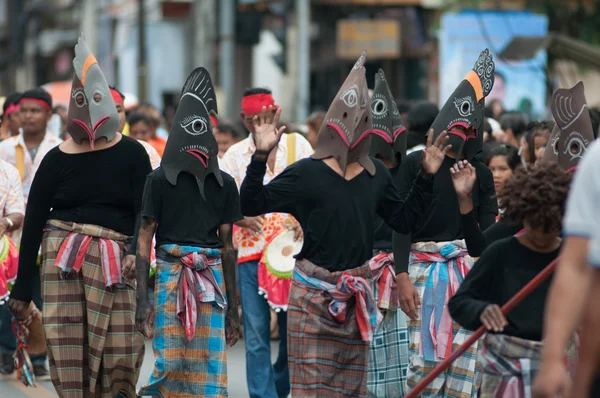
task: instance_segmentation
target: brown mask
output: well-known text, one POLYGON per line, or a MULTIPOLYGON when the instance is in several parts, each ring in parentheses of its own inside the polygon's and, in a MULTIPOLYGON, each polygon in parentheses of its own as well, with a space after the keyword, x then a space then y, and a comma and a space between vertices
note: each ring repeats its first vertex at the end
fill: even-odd
POLYGON ((315 159, 322 159, 333 157, 337 160, 344 174, 349 163, 357 161, 373 176, 375 172, 375 165, 369 157, 370 134, 372 131, 371 110, 366 79, 366 71, 364 65, 366 58, 366 52, 363 52, 337 94, 330 106, 318 135, 315 152, 311 157, 315 159))
POLYGON ((553 131, 549 141, 551 148, 547 149, 544 155, 543 161, 556 161, 564 170, 570 170, 577 166, 578 162, 583 156, 589 145, 594 139, 593 130, 584 92, 584 84, 580 82, 570 89, 556 89, 552 97, 551 109, 558 131, 553 131))

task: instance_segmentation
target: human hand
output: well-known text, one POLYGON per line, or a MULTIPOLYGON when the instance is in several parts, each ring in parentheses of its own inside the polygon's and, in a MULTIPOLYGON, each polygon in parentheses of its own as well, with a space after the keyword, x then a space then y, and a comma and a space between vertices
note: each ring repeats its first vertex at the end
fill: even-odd
POLYGON ((147 338, 152 338, 154 334, 154 322, 155 318, 153 308, 149 301, 145 298, 137 299, 136 314, 136 326, 137 330, 141 333, 147 338))
POLYGON ((396 275, 397 288, 400 307, 403 312, 413 320, 417 320, 419 316, 419 312, 421 308, 421 301, 418 292, 411 282, 407 273, 404 272, 396 275))
POLYGON ((7 218, 1 218, 0 221, 0 238, 4 236, 9 229, 10 227, 10 225, 6 219, 7 218))
POLYGON ((533 392, 533 398, 546 398, 565 397, 567 396, 570 388, 571 382, 565 363, 559 359, 554 360, 542 360, 540 369, 534 380, 532 392, 533 392))
POLYGON ((8 303, 8 307, 11 314, 16 318, 20 320, 23 320, 23 318, 26 313, 28 308, 29 308, 30 302, 26 302, 14 299, 9 299, 8 303))
POLYGON ((303 231, 300 225, 298 224, 296 224, 290 229, 294 231, 294 241, 299 241, 297 240, 303 239, 303 231))
POLYGON ((447 152, 451 149, 451 145, 446 145, 449 138, 446 131, 443 131, 437 138, 432 145, 433 135, 433 128, 428 132, 426 148, 422 151, 421 164, 422 170, 427 174, 434 175, 439 169, 447 152))
POLYGON ((257 151, 268 153, 277 146, 282 135, 285 130, 285 127, 277 128, 281 112, 281 108, 278 108, 274 114, 272 105, 267 108, 263 106, 260 114, 254 116, 252 121, 254 129, 253 137, 257 151))
POLYGON ((122 266, 122 275, 125 280, 134 280, 136 275, 135 274, 136 269, 135 262, 136 258, 135 255, 130 254, 125 256, 124 257, 121 262, 122 266))
POLYGON ((453 185, 458 197, 466 197, 471 198, 474 185, 477 179, 476 170, 468 161, 462 160, 454 164, 450 171, 453 185))
POLYGON ((484 310, 480 316, 480 320, 485 327, 489 331, 501 332, 505 329, 503 328, 508 325, 507 321, 499 306, 495 304, 491 304, 486 306, 484 310))
POLYGON ((258 216, 256 217, 244 217, 244 219, 236 223, 239 227, 246 228, 251 230, 255 233, 259 233, 262 231, 262 227, 264 223, 264 216, 258 216))
POLYGON ((240 334, 241 330, 239 315, 238 306, 230 306, 227 310, 225 321, 225 329, 226 341, 229 347, 233 347, 237 343, 240 338, 240 334))

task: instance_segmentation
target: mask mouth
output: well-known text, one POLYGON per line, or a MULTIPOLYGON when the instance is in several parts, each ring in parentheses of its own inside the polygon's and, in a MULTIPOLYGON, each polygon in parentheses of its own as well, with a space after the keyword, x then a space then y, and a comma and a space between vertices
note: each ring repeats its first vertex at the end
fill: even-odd
POLYGON ((86 123, 78 119, 73 119, 73 121, 72 122, 76 124, 83 129, 84 129, 88 136, 90 142, 90 146, 92 150, 94 149, 95 133, 95 129, 93 133, 91 126, 86 123))
POLYGON ((209 156, 203 151, 199 149, 193 148, 195 149, 189 149, 185 151, 187 153, 197 158, 203 165, 206 169, 208 166, 208 162, 209 156))
POLYGON ((102 126, 102 125, 106 123, 110 118, 109 116, 105 116, 98 120, 93 127, 94 135, 102 126))
POLYGON ((478 133, 476 129, 471 127, 467 122, 460 121, 456 121, 451 124, 447 130, 448 134, 456 136, 460 138, 466 142, 467 140, 476 138, 478 133), (464 131, 455 127, 461 127, 468 131, 472 129, 475 134, 468 134, 464 131))
POLYGON ((339 135, 344 142, 347 147, 350 148, 350 145, 345 129, 339 124, 343 125, 344 124, 340 121, 338 120, 334 120, 337 122, 332 121, 326 122, 326 126, 331 128, 335 130, 339 135))
POLYGON ((400 135, 406 131, 406 128, 404 127, 400 127, 394 131, 393 136, 394 137, 393 141, 396 141, 400 135))
POLYGON ((386 143, 392 144, 393 142, 392 138, 389 133, 386 132, 380 129, 379 129, 373 128, 375 129, 368 130, 362 133, 358 139, 352 146, 352 148, 356 147, 361 141, 369 135, 372 134, 376 135, 383 139, 386 143))

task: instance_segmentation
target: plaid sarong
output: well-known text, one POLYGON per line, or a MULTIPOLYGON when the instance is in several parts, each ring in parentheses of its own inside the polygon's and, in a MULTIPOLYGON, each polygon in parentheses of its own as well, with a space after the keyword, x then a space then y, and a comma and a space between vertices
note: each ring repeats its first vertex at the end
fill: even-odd
MULTIPOLYGON (((366 396, 368 342, 363 340, 357 319, 355 297, 351 298, 347 303, 345 320, 339 322, 330 311, 331 297, 320 288, 313 287, 298 279, 299 275, 296 271, 293 277, 288 308, 288 357, 293 397, 333 397, 366 396)), ((310 278, 316 279, 330 285, 337 285, 344 272, 354 278, 363 278, 372 284, 371 273, 368 265, 341 272, 330 272, 305 260, 299 260, 295 269, 310 278)))
POLYGON ((58 395, 65 398, 98 397, 113 398, 119 394, 131 398, 136 396, 135 388, 144 354, 143 336, 135 329, 135 287, 129 282, 123 287, 106 287, 99 246, 97 238, 108 239, 118 242, 122 254, 126 246, 121 239, 123 235, 98 226, 50 220, 45 230, 42 245, 42 272, 43 322, 48 348, 48 355, 52 380, 58 395), (71 278, 63 279, 61 268, 54 266, 60 249, 72 233, 84 234, 95 237, 87 247, 80 272, 71 274, 71 278))
MULTIPOLYGON (((467 255, 464 241, 434 242, 413 244, 409 261, 409 275, 411 281, 419 293, 422 303, 421 312, 417 320, 407 320, 410 337, 409 351, 410 359, 407 375, 407 386, 409 390, 415 387, 437 364, 470 337, 471 332, 462 328, 450 318, 447 307, 448 301, 473 265, 473 260, 467 255)), ((478 343, 475 343, 448 368, 424 389, 421 397, 436 397, 441 396, 453 398, 476 397, 480 375, 480 371, 477 361, 478 343)))
MULTIPOLYGON (((543 342, 533 341, 505 335, 488 333, 483 340, 482 346, 479 357, 483 373, 482 383, 480 392, 482 397, 499 398, 532 398, 531 388, 534 378, 540 367, 540 359, 543 342)), ((565 360, 568 367, 571 371, 576 363, 578 340, 574 336, 568 347, 565 360)))
POLYGON ((405 396, 406 373, 409 361, 408 354, 408 347, 409 343, 406 316, 398 307, 397 294, 392 293, 395 289, 395 277, 393 253, 381 253, 374 256, 370 263, 370 267, 374 276, 373 285, 373 291, 379 308, 385 310, 384 318, 377 328, 370 346, 370 351, 367 386, 369 398, 393 398, 405 396), (396 299, 391 301, 396 303, 389 311, 389 297, 396 295, 396 299), (393 282, 384 274, 391 272, 393 282), (384 295, 381 291, 382 289, 388 290, 384 295))
POLYGON ((227 397, 227 376, 225 326, 225 310, 214 302, 197 301, 197 317, 195 325, 195 334, 193 340, 188 341, 185 328, 178 316, 178 298, 182 272, 187 268, 182 259, 192 253, 197 253, 206 257, 215 280, 222 292, 226 292, 219 250, 175 245, 163 245, 157 249, 157 267, 155 291, 155 328, 153 342, 153 347, 155 358, 154 371, 148 383, 138 393, 139 395, 165 397, 227 397))

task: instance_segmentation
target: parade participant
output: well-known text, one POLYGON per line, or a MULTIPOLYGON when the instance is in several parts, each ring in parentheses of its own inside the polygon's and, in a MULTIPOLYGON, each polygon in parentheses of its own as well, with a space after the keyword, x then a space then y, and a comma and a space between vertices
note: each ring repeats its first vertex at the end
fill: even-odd
MULTIPOLYGON (((125 96, 118 90, 114 87, 110 87, 110 91, 118 113, 120 122, 117 132, 122 133, 126 123, 127 123, 124 104, 125 100, 125 96)), ((147 153, 149 157, 151 164, 153 170, 159 167, 161 159, 156 149, 146 142, 142 140, 137 141, 143 146, 147 153)))
MULTIPOLYGON (((453 319, 466 329, 476 331, 482 324, 488 331, 483 340, 479 358, 483 375, 480 397, 519 398, 531 397, 531 376, 538 371, 542 345, 542 332, 544 307, 551 280, 546 280, 505 316, 500 308, 558 256, 561 243, 560 235, 562 217, 572 174, 564 172, 557 164, 537 164, 526 170, 520 167, 498 195, 505 209, 504 217, 524 226, 524 231, 517 236, 505 238, 493 243, 485 250, 448 303, 449 312, 453 319)), ((470 186, 475 183, 474 170, 463 160, 452 169, 452 180, 465 179, 470 186)), ((570 350, 575 361, 577 346, 573 345, 570 350)))
POLYGON ((584 327, 581 340, 580 361, 575 377, 573 397, 598 396, 600 392, 600 378, 597 367, 596 348, 597 330, 589 329, 590 325, 597 327, 597 309, 593 300, 598 292, 594 268, 597 264, 596 243, 599 221, 596 208, 598 187, 597 169, 600 148, 594 141, 594 133, 587 104, 585 100, 583 83, 579 82, 572 89, 557 89, 552 98, 551 109, 557 125, 549 141, 551 149, 546 150, 543 161, 557 161, 562 168, 571 171, 576 170, 573 186, 569 194, 563 230, 564 242, 561 252, 561 257, 547 302, 544 320, 544 347, 542 351, 541 366, 534 385, 534 397, 547 398, 559 395, 566 396, 570 384, 562 355, 572 334, 583 318, 584 327), (589 310, 583 311, 587 300, 589 310), (580 167, 578 161, 583 157, 580 167))
MULTIPOLYGON (((370 265, 373 276, 374 288, 373 292, 379 308, 384 317, 374 333, 370 349, 367 388, 370 396, 382 398, 404 396, 405 375, 408 364, 408 334, 405 314, 399 310, 392 250, 392 237, 393 231, 378 215, 375 220, 373 254, 370 265)), ((388 168, 393 178, 396 174, 402 160, 406 156, 407 132, 382 70, 380 69, 375 77, 375 84, 371 101, 371 108, 373 128, 386 133, 388 140, 374 134, 371 138, 370 153, 372 157, 380 159, 388 168)))
POLYGON ((72 86, 68 128, 71 139, 49 151, 41 163, 33 183, 24 226, 19 263, 19 272, 8 303, 12 312, 19 320, 31 302, 33 281, 37 277, 36 256, 41 242, 43 263, 41 269, 43 300, 43 321, 53 384, 60 397, 135 397, 135 388, 144 352, 143 336, 135 330, 135 287, 133 277, 134 255, 124 256, 126 247, 134 233, 136 220, 140 210, 145 177, 151 170, 147 154, 137 142, 116 132, 119 125, 119 118, 106 81, 99 66, 84 39, 80 37, 75 48, 74 68, 76 73, 72 86))
POLYGON ((218 147, 211 130, 210 114, 217 112, 216 95, 208 72, 203 68, 196 68, 186 80, 160 167, 147 177, 143 200, 141 230, 139 234, 136 263, 137 285, 137 328, 153 340, 155 360, 154 374, 138 394, 163 397, 200 396, 208 398, 227 397, 227 376, 226 345, 234 345, 240 337, 235 274, 236 260, 232 240, 232 224, 242 218, 239 207, 239 195, 233 178, 219 169, 217 157, 218 147), (157 244, 157 278, 155 296, 155 313, 149 303, 147 289, 152 239, 155 232, 157 244))
MULTIPOLYGON (((394 254, 401 308, 409 316, 408 325, 410 336, 410 363, 407 374, 407 386, 413 388, 440 362, 449 356, 453 346, 469 336, 469 332, 452 323, 443 303, 451 297, 474 263, 467 253, 461 221, 458 199, 453 187, 450 170, 456 162, 464 158, 474 165, 478 182, 472 194, 475 217, 483 230, 493 224, 498 213, 492 176, 490 171, 478 158, 482 148, 485 97, 492 90, 494 75, 494 63, 491 55, 486 48, 480 55, 473 68, 459 85, 442 108, 432 127, 436 133, 447 128, 453 149, 448 153, 435 180, 432 201, 422 217, 407 235, 394 234, 394 254), (444 295, 444 300, 434 302, 432 298, 436 294, 444 295), (439 320, 440 324, 432 324, 433 320, 439 320)), ((447 397, 477 396, 477 383, 476 355, 478 348, 476 343, 423 391, 425 396, 437 396, 442 394, 447 397)), ((418 163, 422 153, 417 151, 408 155, 396 178, 396 185, 402 196, 406 196, 412 188, 412 183, 418 172, 418 163)))
POLYGON ((380 161, 369 158, 369 134, 381 134, 372 130, 371 111, 367 92, 364 63, 367 56, 363 53, 333 100, 318 136, 315 154, 292 165, 268 184, 263 186, 269 154, 278 144, 283 131, 276 128, 281 110, 263 107, 261 114, 253 119, 256 148, 241 188, 242 214, 253 216, 272 211, 291 213, 300 223, 304 232, 303 248, 297 257, 288 305, 288 337, 290 375, 293 396, 324 396, 331 397, 366 396, 368 345, 380 316, 371 293, 371 272, 367 263, 372 256, 374 218, 377 213, 394 229, 405 233, 410 231, 429 203, 433 175, 437 172, 447 150, 445 133, 441 134, 433 146, 431 133, 427 148, 422 153, 422 167, 406 200, 402 201, 384 164, 380 161), (356 316, 347 313, 347 300, 356 299, 356 316))
POLYGON ((18 92, 14 92, 6 97, 5 101, 3 105, 2 124, 6 124, 7 128, 7 136, 2 137, 2 139, 13 137, 19 134, 21 126, 19 106, 19 102, 23 93, 18 92))
MULTIPOLYGON (((246 217, 236 225, 240 227, 235 233, 233 239, 238 251, 239 288, 241 300, 246 356, 246 376, 250 398, 269 398, 288 397, 290 390, 287 347, 287 313, 282 311, 277 314, 277 318, 280 340, 276 362, 272 365, 270 336, 271 312, 268 302, 259 292, 259 263, 267 245, 273 238, 289 229, 295 229, 297 239, 302 235, 302 230, 297 222, 292 216, 279 213, 262 213, 254 217, 246 217)), ((246 91, 243 96, 241 118, 250 135, 245 139, 229 148, 220 162, 221 169, 233 176, 239 189, 246 175, 247 168, 256 149, 254 134, 253 118, 260 113, 262 108, 271 106, 278 109, 271 92, 263 88, 254 88, 246 91)), ((289 165, 312 154, 313 150, 308 141, 298 134, 289 134, 269 153, 268 166, 264 179, 265 184, 269 182, 282 172, 289 165)))

